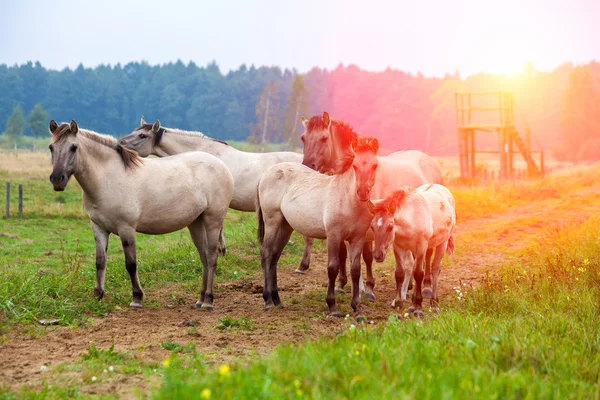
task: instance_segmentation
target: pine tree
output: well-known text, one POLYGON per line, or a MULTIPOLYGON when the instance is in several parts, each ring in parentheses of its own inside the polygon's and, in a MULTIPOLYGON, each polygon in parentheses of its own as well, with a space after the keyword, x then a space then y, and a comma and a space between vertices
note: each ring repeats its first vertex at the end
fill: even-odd
POLYGON ((5 134, 11 136, 15 136, 23 134, 25 123, 23 112, 20 106, 15 106, 12 114, 7 121, 6 125, 5 134))
POLYGON ((309 101, 309 94, 305 84, 304 76, 301 74, 297 74, 292 83, 291 89, 285 111, 285 120, 284 133, 287 137, 288 149, 293 150, 300 146, 300 134, 299 130, 301 126, 300 119, 303 116, 309 117, 310 110, 309 101))
POLYGON ((258 121, 253 130, 250 141, 255 143, 260 144, 261 151, 264 151, 268 142, 275 139, 274 132, 277 132, 279 121, 277 106, 278 100, 278 85, 276 80, 267 84, 260 97, 259 101, 256 105, 256 116, 258 121))
POLYGON ((48 113, 44 110, 40 104, 36 104, 30 113, 27 118, 27 126, 33 137, 40 137, 44 136, 48 134, 48 121, 49 117, 48 113))

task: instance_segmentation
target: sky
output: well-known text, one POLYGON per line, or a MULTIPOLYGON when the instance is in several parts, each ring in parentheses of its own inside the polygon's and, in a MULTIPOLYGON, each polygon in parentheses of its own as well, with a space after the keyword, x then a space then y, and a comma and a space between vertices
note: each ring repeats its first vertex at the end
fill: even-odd
POLYGON ((538 70, 549 71, 566 62, 581 64, 600 59, 600 0, 504 0, 500 1, 468 0, 409 1, 355 0, 200 0, 194 1, 116 0, 0 0, 0 64, 14 65, 39 60, 45 67, 54 69, 73 68, 82 63, 85 67, 145 60, 154 65, 180 60, 203 65, 215 60, 223 72, 245 65, 274 65, 306 72, 313 67, 332 69, 341 64, 354 64, 364 70, 381 71, 390 68, 432 76, 441 76, 459 70, 462 77, 480 72, 497 73, 518 73, 529 60, 538 70))

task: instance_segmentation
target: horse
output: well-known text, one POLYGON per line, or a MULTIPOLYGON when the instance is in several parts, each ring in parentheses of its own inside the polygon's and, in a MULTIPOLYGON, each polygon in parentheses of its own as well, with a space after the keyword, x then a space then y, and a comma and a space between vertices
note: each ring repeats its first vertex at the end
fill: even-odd
MULTIPOLYGON (((358 136, 349 125, 341 121, 331 119, 328 113, 324 112, 322 116, 313 116, 308 120, 302 116, 302 122, 305 129, 301 137, 304 146, 302 163, 311 168, 325 174, 337 174, 341 172, 346 161, 352 154, 351 143, 358 136)), ((419 151, 413 150, 406 150, 397 152, 384 157, 378 156, 379 167, 372 193, 372 199, 383 199, 395 190, 407 185, 416 187, 426 183, 432 183, 443 184, 444 180, 439 165, 434 159, 419 151)), ((366 263, 367 276, 365 297, 371 300, 376 299, 373 291, 375 283, 372 271, 372 254, 371 242, 367 241, 363 253, 363 257, 366 263)), ((426 259, 426 273, 425 284, 429 286, 423 291, 427 297, 431 296, 431 285, 430 262, 432 253, 428 252, 426 259)), ((339 291, 343 292, 343 288, 347 281, 345 270, 345 261, 340 273, 339 291)))
POLYGON ((454 250, 453 232, 456 224, 455 202, 451 192, 444 186, 437 184, 426 184, 414 189, 405 188, 396 191, 386 198, 368 204, 373 217, 371 227, 375 237, 375 249, 373 256, 377 262, 383 262, 387 251, 392 244, 396 259, 402 259, 402 267, 397 262, 395 271, 396 289, 396 297, 392 303, 392 308, 402 308, 402 302, 406 301, 409 282, 414 274, 416 287, 412 297, 412 305, 408 310, 416 316, 422 316, 422 298, 423 262, 428 250, 435 250, 432 266, 433 277, 431 307, 437 310, 439 302, 437 289, 442 259, 446 253, 451 254, 454 250))
POLYGON ((291 233, 295 230, 305 236, 327 240, 328 254, 328 284, 326 301, 331 316, 341 316, 335 306, 335 282, 340 264, 340 253, 346 250, 343 242, 348 241, 351 264, 352 292, 351 305, 359 320, 364 318, 360 311, 359 285, 360 273, 360 256, 372 218, 367 205, 378 167, 377 152, 380 146, 376 138, 361 138, 354 139, 351 147, 353 153, 352 157, 348 157, 342 173, 331 176, 324 175, 298 163, 283 163, 270 167, 260 179, 257 192, 258 239, 261 244, 261 260, 264 276, 264 287, 263 296, 265 303, 265 309, 281 305, 277 285, 277 264, 284 246, 289 240, 291 233))
MULTIPOLYGON (((142 116, 139 128, 119 140, 120 144, 138 152, 140 156, 145 157, 152 155, 163 157, 193 150, 202 151, 213 155, 225 163, 229 169, 234 179, 234 190, 230 208, 241 211, 255 212, 255 194, 259 179, 262 174, 268 167, 283 162, 302 162, 302 155, 292 152, 281 152, 259 153, 246 152, 235 149, 225 142, 208 137, 200 132, 186 131, 170 128, 162 127, 159 120, 152 124, 148 124, 142 116)), ((309 268, 313 238, 304 238, 305 242, 304 251, 298 271, 303 271, 309 268)), ((227 250, 222 233, 219 238, 222 254, 227 250)))
POLYGON ((213 310, 213 286, 218 254, 218 240, 233 192, 233 177, 224 163, 210 154, 199 152, 191 152, 162 159, 141 159, 137 153, 122 146, 115 138, 79 128, 76 122, 57 124, 53 119, 49 126, 53 141, 49 146, 52 156, 53 169, 50 179, 55 191, 63 191, 73 175, 83 190, 83 203, 89 217, 96 245, 96 282, 94 293, 99 301, 104 295, 106 255, 110 233, 118 235, 122 243, 126 267, 132 283, 133 299, 130 308, 140 308, 144 295, 138 278, 136 254, 136 232, 151 234, 165 234, 187 227, 200 256, 203 267, 203 279, 200 300, 195 304, 198 309, 213 310))

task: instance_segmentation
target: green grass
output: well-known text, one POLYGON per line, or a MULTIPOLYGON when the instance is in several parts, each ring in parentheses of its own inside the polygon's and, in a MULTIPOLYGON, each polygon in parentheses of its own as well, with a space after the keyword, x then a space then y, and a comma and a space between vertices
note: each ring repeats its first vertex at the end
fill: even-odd
MULTIPOLYGON (((518 256, 519 263, 503 266, 476 288, 462 287, 454 298, 444 298, 442 313, 422 320, 392 320, 378 326, 352 326, 353 320, 339 322, 348 330, 331 341, 323 339, 301 345, 280 347, 262 359, 234 359, 228 366, 210 366, 192 346, 169 341, 160 345, 172 354, 163 362, 149 362, 135 351, 119 352, 113 347, 99 349, 92 345, 82 358, 55 367, 52 376, 41 390, 22 389, 16 392, 0 388, 0 399, 98 397, 83 394, 68 374, 87 384, 123 384, 132 375, 141 376, 146 385, 139 396, 160 385, 153 395, 158 398, 278 398, 593 398, 600 399, 600 238, 597 228, 600 216, 578 226, 572 225, 543 229, 547 237, 526 239, 530 246, 518 256)), ((0 220, 0 343, 9 339, 9 334, 43 335, 47 329, 36 324, 36 319, 60 319, 60 324, 76 327, 127 306, 131 298, 131 286, 118 240, 111 235, 108 256, 105 299, 96 302, 91 293, 95 283, 94 244, 88 219, 81 205, 81 191, 74 180, 63 193, 54 193, 46 178, 50 171, 25 170, 16 174, 0 168, 0 179, 25 185, 25 216, 0 220)), ((145 307, 192 303, 197 299, 201 278, 201 264, 186 230, 162 236, 137 235, 139 276, 146 293, 145 307), (163 288, 171 293, 164 299, 152 295, 163 288)), ((578 200, 570 196, 595 182, 597 169, 520 185, 477 188, 454 188, 460 222, 534 202, 540 206, 560 199, 568 213, 578 200)), ((229 281, 261 273, 254 214, 229 212, 224 230, 229 252, 218 263, 217 281, 229 281)), ((256 321, 237 315, 222 318, 211 334, 220 334, 219 330, 253 331, 256 321)), ((301 236, 294 234, 279 264, 291 267, 298 264, 303 244, 301 236)), ((323 308, 325 291, 321 288, 304 296, 301 301, 323 308)), ((463 237, 466 249, 478 244, 476 232, 470 232, 463 237)), ((298 331, 309 332, 312 328, 310 322, 296 322, 298 331)), ((581 207, 597 200, 590 196, 581 200, 581 207)), ((502 230, 506 227, 500 222, 487 229, 502 230)), ((197 328, 191 326, 187 332, 194 337, 197 328)), ((5 196, 3 183, 0 187, 0 200, 5 196)), ((222 301, 217 290, 215 307, 222 301)), ((521 222, 539 224, 537 218, 521 222)))
POLYGON ((225 317, 220 319, 219 324, 214 328, 220 330, 225 330, 235 328, 243 330, 251 331, 255 329, 254 322, 253 320, 247 317, 241 317, 237 319, 227 316, 225 317))
POLYGON ((301 397, 325 399, 360 398, 508 398, 588 399, 600 397, 600 239, 597 229, 600 217, 595 217, 576 229, 564 229, 545 239, 544 244, 528 249, 527 256, 518 264, 506 266, 493 277, 488 277, 481 286, 459 288, 455 299, 445 299, 446 306, 440 314, 423 320, 398 320, 392 316, 388 323, 375 328, 351 325, 346 333, 333 340, 322 340, 299 346, 282 346, 264 359, 248 363, 232 363, 230 374, 204 364, 200 358, 191 362, 174 360, 167 369, 163 386, 156 394, 156 398, 184 398, 209 390, 212 398, 296 398, 301 397))
MULTIPOLYGON (((9 325, 25 325, 35 333, 43 332, 32 323, 40 319, 59 319, 62 325, 80 325, 97 316, 103 316, 116 309, 127 307, 131 298, 131 283, 124 266, 124 257, 119 239, 110 235, 106 275, 106 297, 101 301, 96 301, 92 295, 95 279, 95 245, 88 218, 81 204, 81 193, 76 181, 70 182, 66 191, 61 193, 54 192, 50 184, 40 179, 24 179, 25 193, 24 217, 0 218, 0 337, 9 325)), ((172 288, 172 298, 181 303, 192 302, 199 297, 202 269, 198 254, 186 229, 167 235, 154 236, 137 234, 137 253, 140 281, 146 293, 145 306, 158 308, 160 299, 151 296, 152 291, 162 288, 172 288)), ((244 213, 230 210, 225 225, 225 236, 228 248, 227 256, 219 258, 216 281, 229 281, 256 274, 261 269, 259 248, 256 238, 256 222, 254 213, 244 213)), ((282 256, 282 264, 298 265, 303 245, 303 239, 295 233, 282 256)), ((6 189, 2 185, 0 195, 4 199, 6 189)), ((219 293, 216 292, 215 306, 219 306, 219 293)))

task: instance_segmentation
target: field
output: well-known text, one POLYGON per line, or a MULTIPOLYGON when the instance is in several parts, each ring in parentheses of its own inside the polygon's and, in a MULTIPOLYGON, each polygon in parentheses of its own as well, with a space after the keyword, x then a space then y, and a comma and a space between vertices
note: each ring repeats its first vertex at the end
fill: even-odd
MULTIPOLYGON (((304 241, 294 233, 279 264, 279 288, 285 308, 263 312, 262 280, 254 214, 230 212, 225 226, 228 254, 219 260, 213 313, 193 309, 200 288, 201 266, 187 231, 161 236, 138 235, 138 257, 141 283, 146 295, 143 310, 129 310, 131 288, 118 239, 110 238, 105 297, 100 303, 92 297, 95 276, 93 239, 81 200, 81 192, 74 179, 63 193, 54 193, 48 180, 51 167, 47 153, 0 153, 0 199, 5 199, 5 181, 25 184, 24 217, 0 218, 0 398, 228 398, 571 398, 600 399, 600 165, 563 169, 537 181, 473 187, 451 187, 457 203, 456 253, 444 261, 441 279, 441 310, 437 315, 427 310, 423 319, 406 318, 406 313, 389 310, 394 290, 392 257, 375 266, 375 303, 363 303, 369 322, 359 325, 352 317, 348 294, 338 296, 341 309, 350 315, 341 319, 325 317, 326 256, 324 243, 316 243, 309 272, 305 276, 294 275, 304 241), (44 320, 58 320, 58 325, 43 325, 44 320)), ((452 160, 442 160, 445 171, 449 171, 452 160)))

